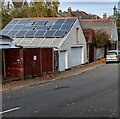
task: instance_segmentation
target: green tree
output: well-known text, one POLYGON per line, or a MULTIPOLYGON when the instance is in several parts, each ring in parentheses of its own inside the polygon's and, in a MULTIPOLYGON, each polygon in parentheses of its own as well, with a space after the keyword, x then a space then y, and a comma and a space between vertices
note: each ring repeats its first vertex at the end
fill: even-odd
POLYGON ((0 11, 1 17, 1 21, 0 19, 1 23, 1 28, 5 27, 12 19, 14 17, 9 13, 8 9, 1 8, 3 9, 0 11))
POLYGON ((110 45, 111 44, 109 35, 107 34, 108 33, 102 30, 96 30, 95 32, 96 46, 97 47, 102 47, 108 45, 110 45))
POLYGON ((120 42, 120 18, 116 20, 118 33, 118 39, 120 42))

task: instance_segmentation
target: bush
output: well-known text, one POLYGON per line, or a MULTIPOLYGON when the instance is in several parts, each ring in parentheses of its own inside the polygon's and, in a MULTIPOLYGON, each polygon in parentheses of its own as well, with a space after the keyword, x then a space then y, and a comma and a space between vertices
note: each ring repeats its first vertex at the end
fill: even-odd
POLYGON ((102 30, 96 30, 95 33, 95 40, 96 38, 95 43, 97 48, 98 48, 102 47, 106 45, 110 45, 111 43, 109 35, 107 34, 108 33, 102 30))

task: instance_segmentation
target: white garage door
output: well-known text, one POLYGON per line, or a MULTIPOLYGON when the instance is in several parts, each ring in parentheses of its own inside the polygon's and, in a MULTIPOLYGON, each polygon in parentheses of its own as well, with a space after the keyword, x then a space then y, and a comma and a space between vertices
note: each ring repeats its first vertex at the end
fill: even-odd
POLYGON ((75 47, 71 48, 72 57, 71 61, 72 59, 72 66, 77 66, 81 64, 82 58, 82 47, 75 47))
POLYGON ((65 70, 67 67, 67 52, 65 51, 60 51, 59 58, 59 71, 65 71, 65 70))

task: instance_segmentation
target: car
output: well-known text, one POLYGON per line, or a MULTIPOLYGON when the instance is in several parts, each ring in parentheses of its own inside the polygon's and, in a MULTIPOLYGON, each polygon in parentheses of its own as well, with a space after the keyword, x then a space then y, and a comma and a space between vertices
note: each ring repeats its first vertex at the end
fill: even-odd
POLYGON ((108 52, 107 50, 106 57, 106 64, 112 62, 118 62, 119 64, 120 60, 120 50, 109 50, 108 52))

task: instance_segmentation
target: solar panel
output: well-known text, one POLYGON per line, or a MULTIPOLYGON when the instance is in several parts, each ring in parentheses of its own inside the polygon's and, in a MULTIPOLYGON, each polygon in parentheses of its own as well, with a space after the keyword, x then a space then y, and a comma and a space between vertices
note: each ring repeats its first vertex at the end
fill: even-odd
POLYGON ((35 37, 43 37, 46 31, 47 30, 40 30, 36 32, 34 36, 35 37))
POLYGON ((63 23, 66 24, 73 24, 75 21, 75 19, 68 19, 63 23))
POLYGON ((23 25, 27 23, 29 21, 27 20, 21 20, 17 23, 20 25, 23 24, 23 25))
POLYGON ((61 25, 53 25, 51 29, 56 29, 56 30, 60 29, 61 25))
POLYGON ((58 20, 54 23, 57 24, 61 24, 62 25, 66 19, 56 19, 58 20))
POLYGON ((15 25, 12 30, 20 30, 23 26, 24 25, 15 25))
POLYGON ((53 37, 53 35, 54 35, 56 31, 54 30, 51 30, 47 31, 44 35, 44 37, 53 37))
POLYGON ((13 20, 8 23, 10 24, 16 24, 20 21, 18 20, 13 20))
POLYGON ((7 35, 8 36, 15 36, 15 34, 19 31, 14 30, 10 31, 7 35))
POLYGON ((21 30, 15 35, 18 37, 23 37, 26 33, 28 30, 21 30))
POLYGON ((57 20, 51 20, 47 22, 46 25, 47 26, 52 26, 55 22, 57 20))
POLYGON ((0 34, 3 35, 8 35, 6 34, 10 31, 6 30, 2 30, 1 32, 0 30, 0 34))
POLYGON ((45 20, 41 20, 43 21, 39 21, 34 24, 35 25, 43 25, 43 26, 48 22, 45 20))
POLYGON ((25 35, 25 37, 33 37, 34 35, 37 31, 35 30, 29 30, 25 35))
POLYGON ((59 30, 55 32, 57 33, 54 34, 54 37, 62 37, 68 32, 64 30, 59 30))
POLYGON ((26 30, 32 30, 36 27, 34 26, 23 26, 22 29, 23 31, 23 29, 26 30))
POLYGON ((5 30, 9 30, 13 28, 15 26, 13 25, 8 25, 10 24, 6 25, 3 29, 5 30))
POLYGON ((50 28, 47 26, 37 26, 36 29, 39 30, 46 30, 50 28))
POLYGON ((68 30, 69 31, 72 25, 63 25, 60 30, 68 30))

